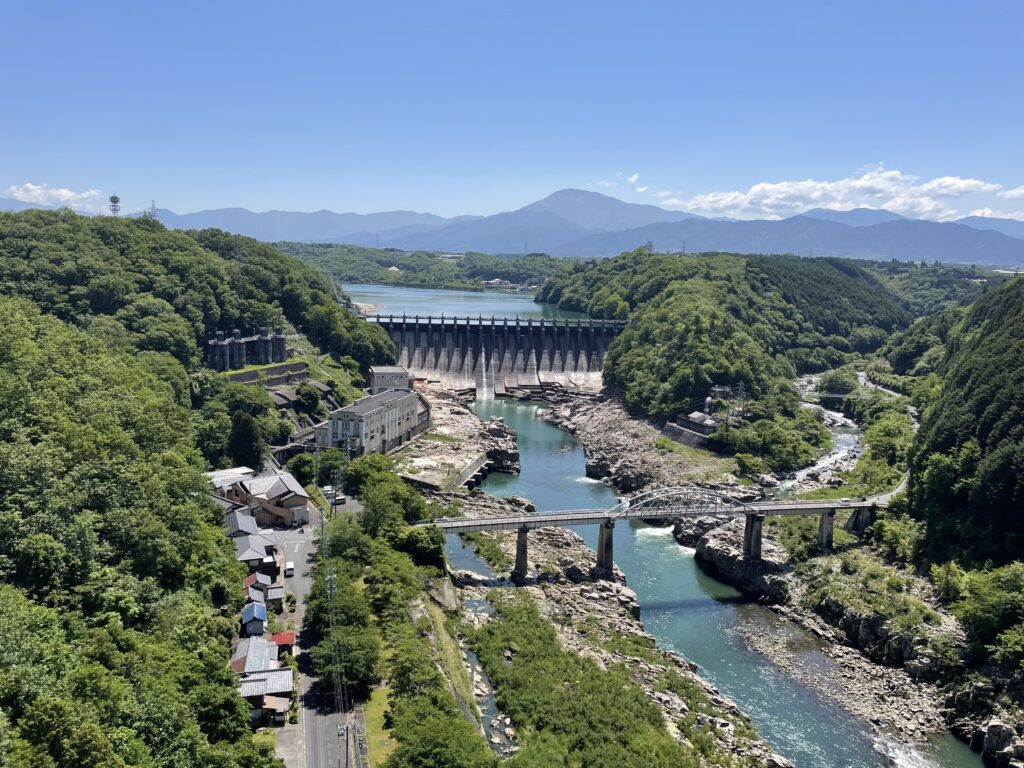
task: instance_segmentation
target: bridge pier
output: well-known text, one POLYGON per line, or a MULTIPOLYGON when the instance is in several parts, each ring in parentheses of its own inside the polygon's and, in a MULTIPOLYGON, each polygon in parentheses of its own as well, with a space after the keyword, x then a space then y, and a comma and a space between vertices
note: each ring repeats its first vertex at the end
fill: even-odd
POLYGON ((758 561, 761 559, 762 545, 762 531, 765 515, 761 514, 746 514, 745 519, 743 550, 743 555, 746 560, 758 561))
POLYGON ((819 521, 818 544, 820 549, 827 552, 833 550, 835 510, 831 510, 823 513, 819 516, 819 521))
POLYGON ((595 575, 600 577, 611 576, 613 572, 614 566, 613 554, 614 556, 613 543, 614 521, 610 519, 606 519, 599 525, 599 533, 595 571, 595 575))
POLYGON ((517 540, 515 564, 512 574, 512 578, 517 581, 523 581, 527 578, 528 570, 528 549, 527 536, 529 528, 522 527, 517 530, 517 540))
POLYGON ((876 513, 876 507, 862 508, 855 509, 845 525, 846 530, 860 537, 864 536, 867 527, 874 521, 876 513))

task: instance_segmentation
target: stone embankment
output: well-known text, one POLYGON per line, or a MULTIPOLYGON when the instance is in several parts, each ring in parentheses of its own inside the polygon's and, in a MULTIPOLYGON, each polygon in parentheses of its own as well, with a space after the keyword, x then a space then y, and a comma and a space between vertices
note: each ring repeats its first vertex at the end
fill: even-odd
MULTIPOLYGON (((520 587, 535 600, 542 614, 552 621, 565 648, 596 661, 601 668, 624 664, 663 713, 668 730, 681 737, 675 724, 693 711, 696 724, 739 761, 776 768, 792 765, 759 739, 752 737, 748 718, 713 686, 695 674, 695 667, 680 656, 657 647, 653 637, 644 631, 636 595, 626 584, 623 575, 617 569, 610 580, 598 580, 591 574, 596 562, 595 553, 573 531, 557 528, 531 530, 529 545, 530 578, 520 587), (698 705, 665 688, 665 674, 671 672, 682 676, 701 692, 698 705)), ((498 516, 518 513, 529 506, 528 500, 474 495, 457 497, 463 513, 469 516, 498 516)), ((465 599, 481 599, 495 586, 513 586, 506 573, 490 577, 467 571, 454 572, 453 580, 465 599)), ((512 531, 493 534, 509 560, 515 556, 515 535, 512 531)), ((487 612, 470 613, 467 620, 477 625, 490 620, 487 612)), ((438 493, 437 500, 449 505, 456 497, 438 493)))

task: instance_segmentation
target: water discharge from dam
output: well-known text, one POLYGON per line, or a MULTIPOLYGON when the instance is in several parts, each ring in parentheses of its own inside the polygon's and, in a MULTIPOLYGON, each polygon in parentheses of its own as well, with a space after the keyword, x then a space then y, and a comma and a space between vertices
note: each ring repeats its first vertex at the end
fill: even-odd
MULTIPOLYGON (((663 647, 674 650, 700 666, 700 672, 750 715, 762 736, 800 768, 981 768, 980 758, 950 735, 940 735, 927 745, 914 745, 874 734, 871 726, 800 682, 746 645, 745 633, 769 629, 784 632, 795 655, 805 664, 835 664, 821 652, 821 641, 763 607, 743 599, 736 590, 705 575, 695 564, 692 551, 678 545, 667 530, 633 521, 616 533, 615 559, 639 597, 644 625, 663 647)), ((473 408, 483 417, 500 415, 517 431, 523 473, 515 477, 492 472, 484 481, 482 489, 496 495, 520 495, 532 500, 540 510, 610 507, 618 501, 610 488, 585 477, 585 457, 573 436, 537 418, 537 404, 494 400, 477 402, 473 408)), ((498 314, 539 317, 555 308, 533 304, 529 296, 403 289, 390 286, 350 286, 345 289, 355 301, 379 305, 377 311, 441 314, 498 314), (476 302, 477 309, 467 308, 466 300, 476 302)), ((477 570, 487 568, 452 536, 447 551, 454 566, 477 570)), ((577 529, 590 546, 596 545, 596 525, 577 529)))

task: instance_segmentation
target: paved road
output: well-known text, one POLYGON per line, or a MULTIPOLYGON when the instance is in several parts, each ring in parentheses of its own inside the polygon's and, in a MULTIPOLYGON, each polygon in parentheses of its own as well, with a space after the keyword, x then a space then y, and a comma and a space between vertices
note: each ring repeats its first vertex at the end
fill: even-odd
MULTIPOLYGON (((299 725, 288 725, 278 733, 277 753, 290 768, 348 768, 348 750, 342 750, 338 734, 338 727, 346 722, 344 716, 334 712, 334 699, 329 687, 311 675, 309 650, 312 644, 308 631, 302 630, 297 634, 296 653, 299 669, 299 725)), ((314 535, 319 529, 319 515, 317 513, 301 534, 298 530, 276 531, 277 540, 284 553, 284 560, 294 562, 295 574, 285 579, 286 589, 297 596, 296 617, 302 627, 305 613, 305 598, 311 586, 311 573, 315 554, 314 535)))

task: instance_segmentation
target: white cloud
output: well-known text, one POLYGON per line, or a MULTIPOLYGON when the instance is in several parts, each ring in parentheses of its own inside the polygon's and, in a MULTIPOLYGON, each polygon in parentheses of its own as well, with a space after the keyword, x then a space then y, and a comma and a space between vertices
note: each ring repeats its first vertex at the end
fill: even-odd
POLYGON ((1000 185, 976 179, 946 176, 922 182, 916 176, 878 166, 856 175, 836 180, 818 180, 812 179, 757 183, 745 191, 714 191, 687 198, 675 197, 661 201, 662 206, 676 207, 711 216, 729 216, 743 218, 780 218, 798 214, 817 207, 835 210, 847 210, 859 207, 884 208, 904 215, 940 220, 957 218, 960 214, 941 199, 992 192, 1002 189, 1000 185))
POLYGON ((14 185, 7 188, 6 195, 23 202, 59 206, 65 206, 77 209, 92 210, 100 195, 100 191, 95 189, 78 192, 67 188, 57 187, 52 187, 47 184, 38 185, 29 182, 24 184, 14 185))
POLYGON ((990 183, 975 179, 964 179, 959 177, 945 176, 928 181, 917 188, 920 192, 926 195, 953 197, 982 192, 990 192, 1000 190, 1002 185, 990 183))
POLYGON ((1005 212, 993 210, 992 208, 987 207, 970 211, 967 215, 988 218, 995 218, 1012 219, 1020 221, 1024 221, 1024 212, 1005 212))
POLYGON ((639 173, 634 173, 633 175, 627 178, 627 180, 633 187, 634 191, 641 193, 647 192, 650 188, 647 186, 639 184, 639 173))
POLYGON ((617 182, 609 180, 601 180, 596 183, 599 188, 606 189, 611 188, 617 186, 617 182))
POLYGON ((998 196, 1009 199, 1024 199, 1024 184, 1022 186, 1007 190, 998 193, 998 196))
POLYGON ((633 175, 627 178, 627 181, 634 185, 638 182, 639 176, 638 172, 633 174, 633 175))

